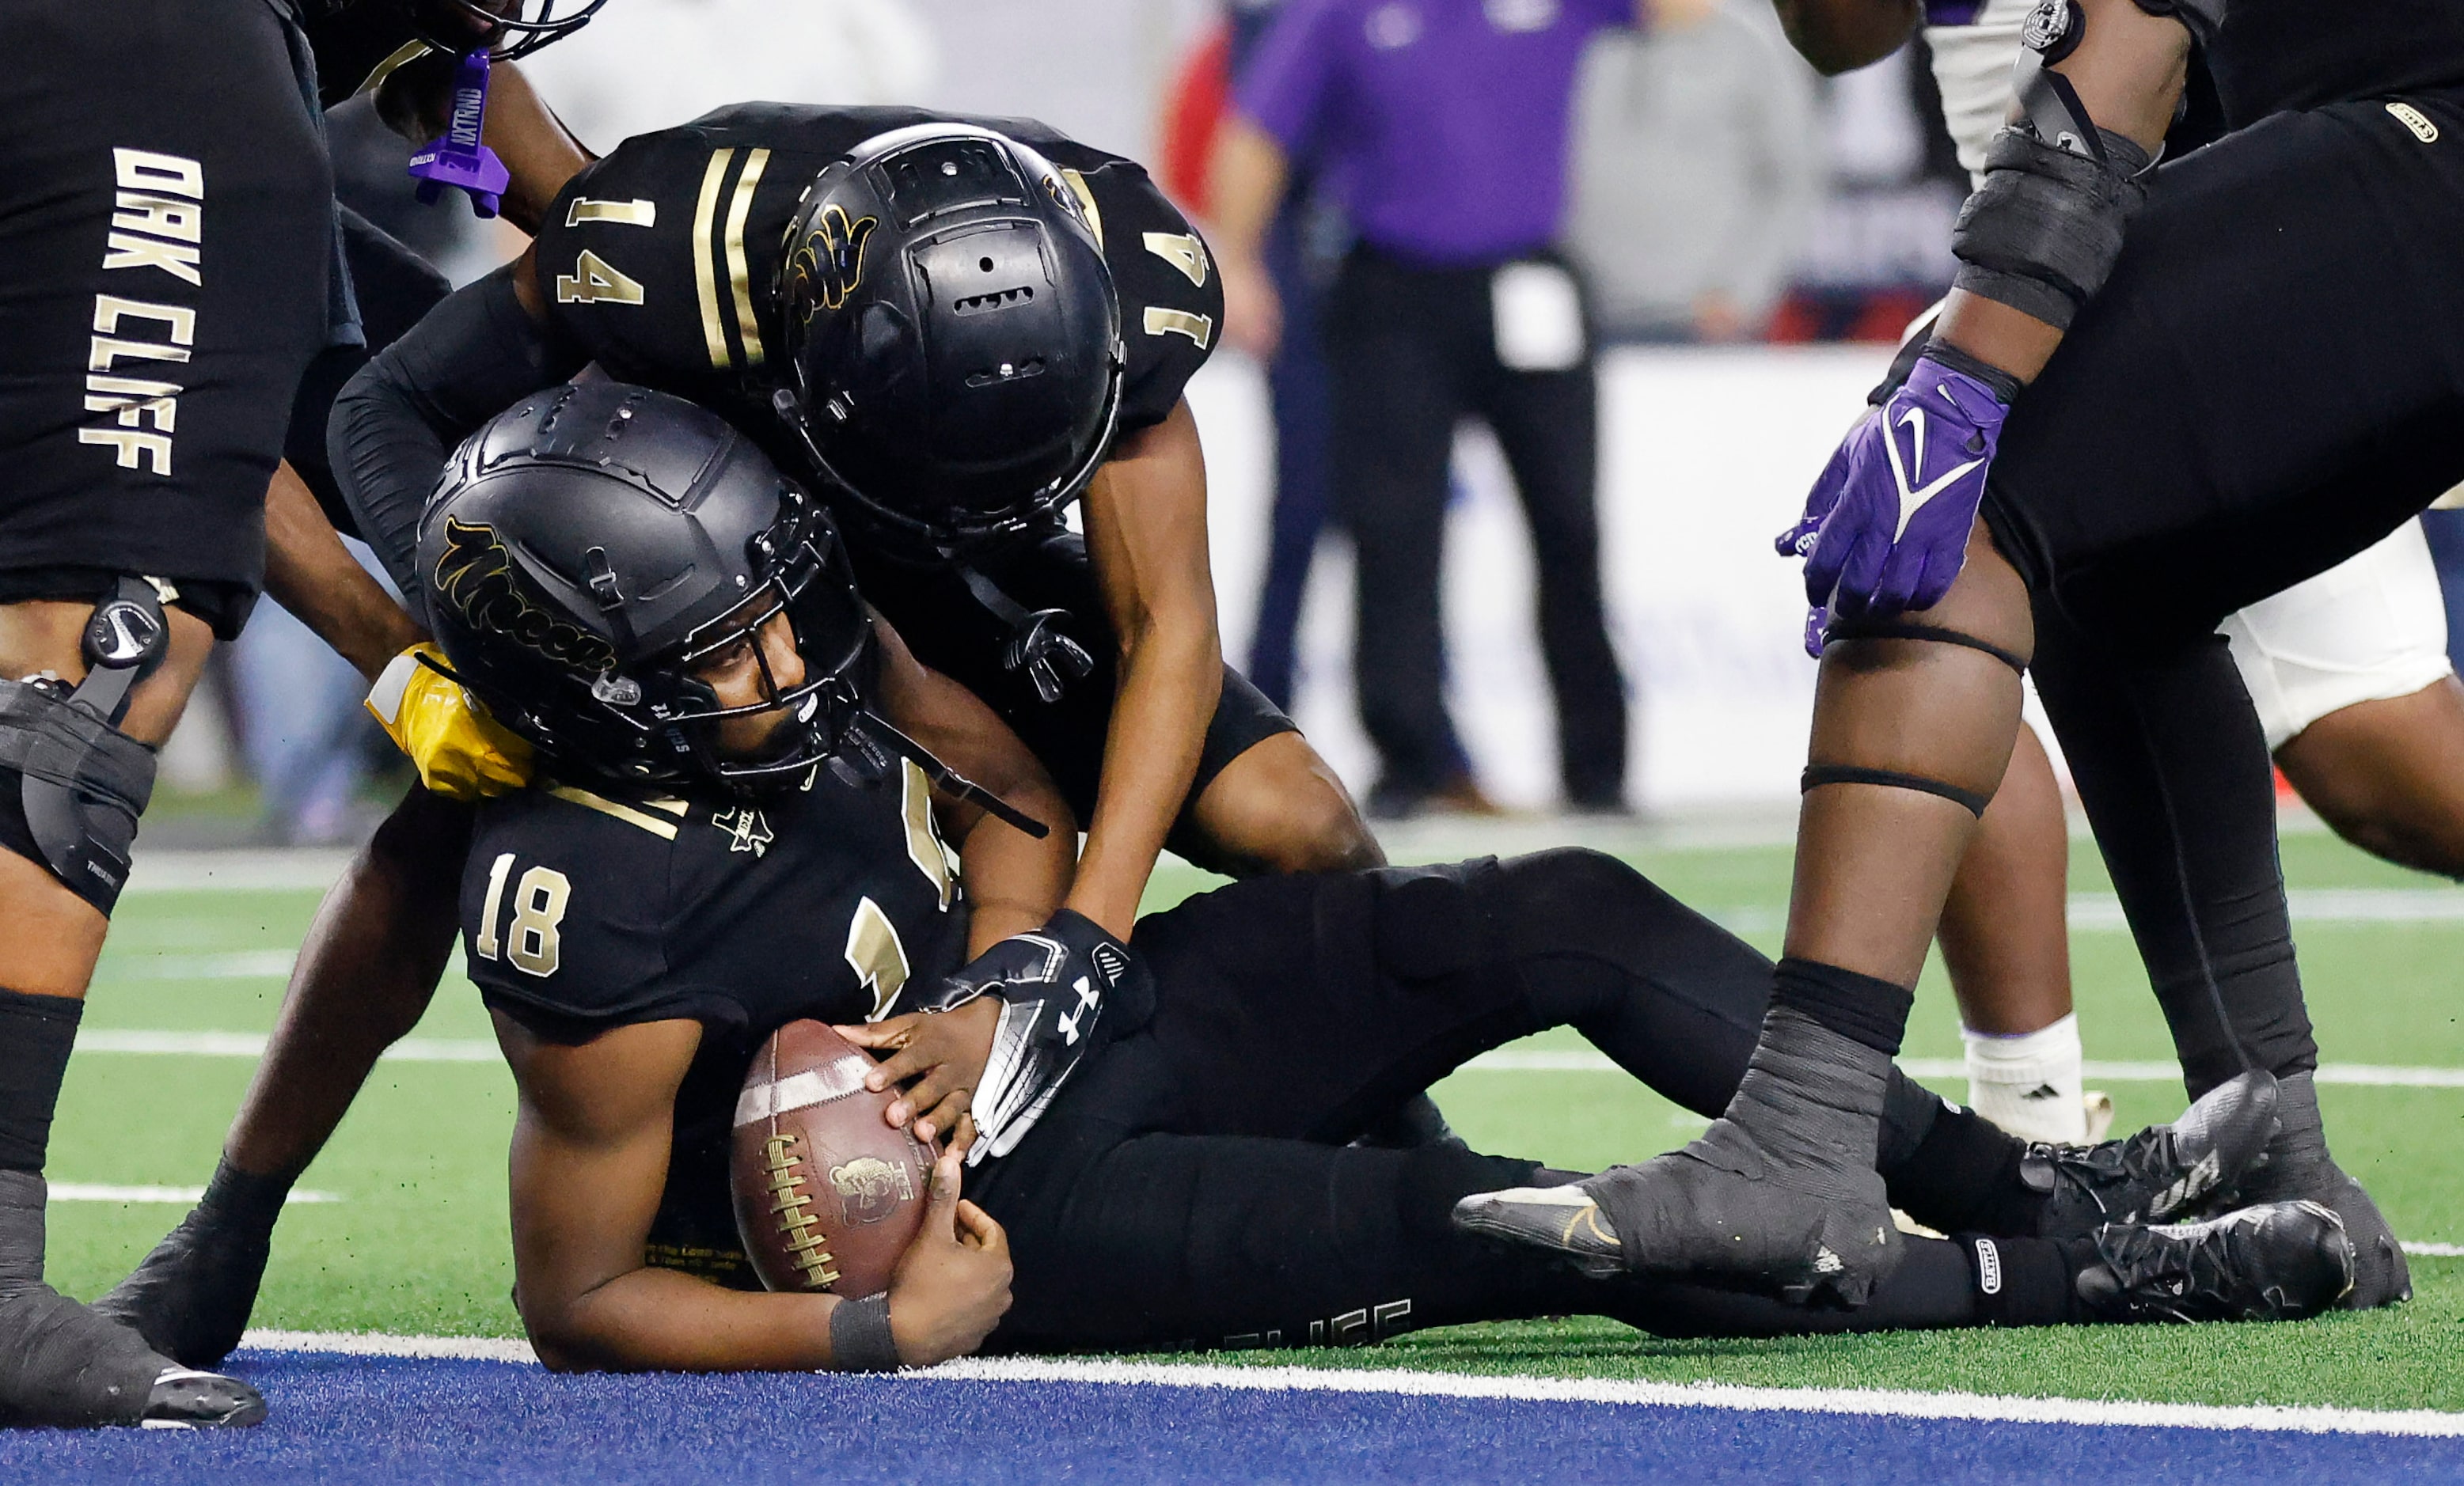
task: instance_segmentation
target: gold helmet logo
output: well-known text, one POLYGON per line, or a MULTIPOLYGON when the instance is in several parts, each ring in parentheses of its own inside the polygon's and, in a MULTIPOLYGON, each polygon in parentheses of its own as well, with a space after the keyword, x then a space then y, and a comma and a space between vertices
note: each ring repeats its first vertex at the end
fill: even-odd
POLYGON ((852 221, 843 208, 833 203, 820 213, 789 262, 794 291, 810 311, 812 305, 838 311, 862 283, 868 241, 878 227, 878 218, 869 215, 852 221))
POLYGON ((432 576, 433 592, 458 611, 473 627, 506 636, 579 675, 601 675, 612 669, 617 660, 610 642, 533 603, 521 591, 503 544, 491 525, 466 522, 447 516, 444 550, 432 576))

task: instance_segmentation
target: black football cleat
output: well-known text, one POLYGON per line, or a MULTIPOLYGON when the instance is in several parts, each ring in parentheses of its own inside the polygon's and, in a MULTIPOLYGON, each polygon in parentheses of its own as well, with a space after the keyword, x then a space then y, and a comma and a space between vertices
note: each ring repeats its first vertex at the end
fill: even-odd
POLYGON ((187 1368, 212 1368, 238 1344, 253 1305, 269 1257, 271 1234, 234 1223, 210 1222, 201 1211, 192 1211, 130 1274, 93 1305, 95 1310, 141 1335, 149 1345, 187 1368))
POLYGON ((2171 1223, 2216 1210, 2258 1161, 2277 1127, 2278 1084, 2267 1072, 2252 1070, 2219 1085, 2191 1104, 2172 1125, 2150 1126, 2127 1137, 2085 1147, 2032 1143, 2020 1165, 2020 1182, 2045 1196, 2035 1229, 2037 1237, 2082 1237, 2108 1224, 2171 1223))
POLYGON ((2337 1213, 2318 1203, 2299 1200, 2247 1208, 2201 1222, 2167 1225, 2107 1225, 2093 1235, 2099 1261, 2079 1273, 2075 1292, 2092 1314, 2106 1322, 2294 1321, 2321 1313, 2350 1292, 2355 1279, 2355 1251, 2337 1213))
POLYGON ((267 1405, 256 1389, 240 1380, 217 1373, 175 1366, 164 1369, 152 1386, 139 1424, 148 1430, 252 1427, 267 1418, 267 1405))
POLYGON ((2325 1141, 2313 1076, 2305 1071, 2279 1079, 2279 1129, 2266 1149, 2266 1158, 2243 1183, 2243 1199, 2255 1202, 2307 1200, 2332 1209, 2342 1220, 2356 1256, 2356 1281, 2343 1300, 2343 1309, 2369 1309, 2411 1299, 2408 1261, 2387 1222, 2366 1191, 2332 1159, 2325 1141))
POLYGON ((1553 1251, 1572 1268, 1593 1278, 1612 1278, 1625 1270, 1622 1247, 1611 1223, 1595 1199, 1576 1184, 1511 1189, 1473 1194, 1457 1201, 1450 1221, 1460 1231, 1513 1244, 1553 1251))

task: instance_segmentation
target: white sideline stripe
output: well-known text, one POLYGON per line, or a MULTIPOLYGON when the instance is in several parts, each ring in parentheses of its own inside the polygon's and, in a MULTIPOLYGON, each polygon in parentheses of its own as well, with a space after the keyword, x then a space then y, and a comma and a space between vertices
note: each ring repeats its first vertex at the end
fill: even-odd
MULTIPOLYGON (((47 1197, 52 1202, 80 1202, 194 1205, 204 1197, 203 1187, 181 1187, 68 1183, 48 1183, 47 1197)), ((285 1197, 286 1204, 327 1204, 344 1201, 340 1194, 326 1191, 295 1189, 285 1197)))
POLYGON ((416 1336, 377 1333, 327 1332, 250 1328, 239 1343, 242 1348, 275 1352, 317 1353, 398 1358, 481 1361, 537 1365, 538 1357, 528 1342, 518 1339, 440 1336, 416 1336))
MULTIPOLYGON (((1503 1049, 1478 1055, 1463 1065, 1466 1070, 1487 1072, 1617 1072, 1617 1065, 1604 1054, 1589 1049, 1503 1049)), ((2331 1063, 2321 1066, 2315 1078, 2319 1083, 2376 1086, 2464 1088, 2464 1069, 2409 1066, 2331 1063)), ((2089 1061, 2084 1064, 2084 1077, 2097 1081, 2178 1082, 2182 1077, 2178 1063, 2158 1061, 2089 1061)), ((1959 1060, 1902 1059, 1898 1065, 1912 1077, 1923 1079, 1959 1079, 1967 1077, 1966 1063, 1959 1060)))
POLYGON ((2464 1257, 2464 1245, 2450 1243, 2404 1241, 2400 1247, 2408 1256, 2437 1257, 2464 1257))
MULTIPOLYGON (((210 1057, 260 1058, 269 1042, 267 1034, 209 1031, 98 1030, 81 1030, 74 1049, 78 1053, 133 1054, 210 1057)), ((501 1059, 496 1043, 484 1039, 411 1038, 399 1041, 382 1055, 382 1060, 420 1062, 497 1062, 501 1059)))
MULTIPOLYGON (((1073 1359, 964 1359, 906 1375, 914 1382, 1060 1383, 1437 1397, 2050 1424, 2464 1438, 2464 1414, 2423 1410, 2379 1410, 2307 1407, 2210 1406, 1886 1390, 1770 1388, 1603 1380, 1474 1376, 1402 1369, 1351 1369, 1147 1363, 1073 1359)), ((526 1343, 510 1339, 395 1336, 386 1334, 250 1330, 241 1346, 267 1351, 536 1364, 536 1355, 526 1343)))

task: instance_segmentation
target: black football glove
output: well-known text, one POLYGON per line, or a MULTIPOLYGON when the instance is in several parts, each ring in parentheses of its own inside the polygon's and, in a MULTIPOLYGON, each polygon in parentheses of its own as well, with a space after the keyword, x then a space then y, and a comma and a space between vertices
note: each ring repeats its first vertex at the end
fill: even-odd
POLYGON ((1107 1018, 1107 999, 1118 1001, 1125 991, 1140 1015, 1111 1014, 1111 1022, 1141 1022, 1148 998, 1144 969, 1128 947, 1083 915, 1064 908, 1040 929, 1000 941, 915 1003, 896 1010, 948 1011, 989 993, 1004 1002, 980 1084, 970 1102, 979 1137, 967 1157, 969 1166, 1007 1154, 1029 1130, 1093 1043, 1096 1027, 1107 1018))

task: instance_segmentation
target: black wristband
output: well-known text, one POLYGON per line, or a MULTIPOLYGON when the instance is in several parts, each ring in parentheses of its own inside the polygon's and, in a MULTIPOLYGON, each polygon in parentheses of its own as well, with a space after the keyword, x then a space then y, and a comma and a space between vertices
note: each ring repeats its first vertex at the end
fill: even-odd
POLYGON ((1923 357, 1983 383, 2007 406, 2015 401, 2024 384, 2017 377, 1957 347, 1935 339, 1929 339, 1923 357))
POLYGON ((884 1294, 858 1300, 842 1300, 832 1312, 830 1329, 833 1369, 843 1371, 894 1371, 903 1366, 891 1325, 889 1298, 884 1294))

